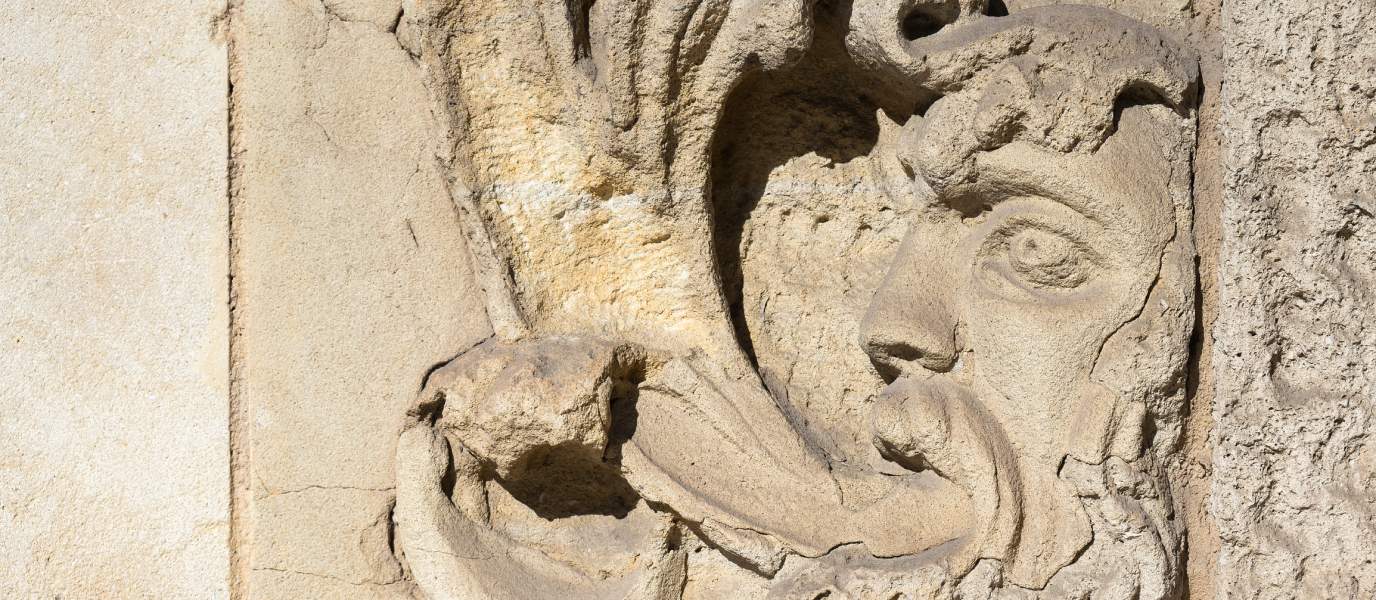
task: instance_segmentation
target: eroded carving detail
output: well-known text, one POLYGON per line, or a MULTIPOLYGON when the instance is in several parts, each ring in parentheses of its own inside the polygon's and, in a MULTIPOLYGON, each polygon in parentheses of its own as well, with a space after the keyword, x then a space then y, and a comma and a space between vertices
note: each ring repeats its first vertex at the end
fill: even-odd
POLYGON ((1178 435, 1194 286, 1190 199, 1194 57, 1147 26, 1102 8, 1044 7, 991 18, 984 3, 856 0, 844 42, 853 58, 926 113, 909 117, 895 143, 874 150, 895 153, 917 200, 907 234, 861 323, 859 344, 889 387, 867 403, 868 454, 825 451, 799 422, 810 418, 761 378, 735 335, 712 251, 709 149, 728 92, 753 69, 784 70, 814 37, 810 3, 791 0, 417 2, 407 5, 397 36, 424 63, 450 138, 442 157, 499 334, 431 375, 404 428, 397 456, 399 542, 418 585, 431 598, 904 597, 1174 598, 1183 539, 1163 469, 1178 435))

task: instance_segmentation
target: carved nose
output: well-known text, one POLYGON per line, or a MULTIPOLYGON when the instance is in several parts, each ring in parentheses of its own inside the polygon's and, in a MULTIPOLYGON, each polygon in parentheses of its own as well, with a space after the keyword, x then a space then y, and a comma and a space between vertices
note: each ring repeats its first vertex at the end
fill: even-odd
POLYGON ((956 316, 951 306, 956 283, 945 257, 934 256, 930 248, 912 248, 911 234, 906 239, 860 325, 860 344, 884 379, 890 382, 905 374, 921 369, 938 372, 948 371, 954 364, 958 351, 955 341, 956 316))
POLYGON ((861 325, 860 344, 884 379, 890 382, 919 368, 935 372, 949 371, 956 359, 957 351, 954 341, 954 324, 950 314, 940 303, 910 306, 906 310, 873 304, 861 325))

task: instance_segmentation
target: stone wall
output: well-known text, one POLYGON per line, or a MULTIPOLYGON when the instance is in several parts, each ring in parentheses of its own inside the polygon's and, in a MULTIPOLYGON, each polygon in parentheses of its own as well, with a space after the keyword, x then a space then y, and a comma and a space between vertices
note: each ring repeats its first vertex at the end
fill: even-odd
POLYGON ((1373 351, 1373 275, 1376 271, 1376 198, 1373 183, 1376 106, 1373 102, 1373 8, 1369 3, 1235 1, 1224 5, 1224 195, 1219 289, 1221 312, 1215 328, 1216 434, 1213 509, 1219 524, 1223 550, 1218 567, 1219 598, 1367 597, 1376 592, 1376 568, 1373 564, 1376 456, 1370 440, 1376 355, 1373 351))
POLYGON ((391 548, 392 460, 402 410, 413 400, 429 369, 491 335, 480 305, 473 304, 467 257, 456 214, 436 170, 434 124, 418 69, 395 39, 399 4, 246 1, 234 8, 233 221, 233 390, 236 498, 234 583, 237 595, 258 598, 346 598, 403 597, 410 592, 391 548))
MULTIPOLYGON (((882 513, 897 528, 906 509, 958 530, 962 502, 1057 486, 1010 462, 1026 481, 973 484, 976 448, 1000 448, 1003 416, 961 417, 986 399, 951 401, 962 384, 978 389, 978 332, 961 325, 952 362, 907 355, 873 327, 874 297, 898 293, 888 278, 937 196, 958 187, 906 149, 931 136, 955 100, 993 89, 967 111, 1025 102, 989 146, 1052 145, 1059 129, 1085 125, 1079 112, 1035 130, 1038 91, 1001 96, 990 65, 1043 51, 1052 74, 1082 70, 1075 37, 1003 51, 987 24, 1003 13, 1041 14, 1058 1, 705 0, 697 3, 521 0, 240 0, 236 2, 0 6, 0 441, 0 596, 20 598, 419 598, 539 589, 548 597, 754 598, 813 588, 860 597, 896 590, 928 598, 1009 597, 1046 585, 1040 597, 1320 598, 1376 596, 1376 452, 1371 449, 1376 267, 1374 8, 1360 2, 1106 0, 1089 2, 1144 23, 1199 58, 1187 105, 1172 107, 1169 88, 1116 107, 1127 128, 1179 119, 1154 138, 1191 171, 1168 186, 1193 204, 1194 299, 1155 288, 1140 317, 1123 326, 1135 370, 1162 372, 1145 431, 1109 430, 1100 453, 1076 445, 1057 474, 1087 508, 1096 538, 1058 572, 1034 567, 1077 535, 1072 523, 1046 536, 1035 514, 988 530, 1022 542, 854 553, 857 539, 881 548, 884 533, 819 525, 801 534, 758 507, 813 497, 805 465, 824 464, 845 502, 812 504, 812 521, 882 503, 891 480, 922 490, 917 507, 882 513), (900 59, 861 20, 917 6, 902 25, 907 44, 958 26, 974 32, 957 41, 985 54, 952 59, 939 41, 928 54, 967 68, 925 73, 900 59), (893 401, 897 389, 939 398, 953 447, 917 435, 897 441, 871 407, 893 401), (698 447, 733 444, 747 457, 730 470, 699 470, 698 447), (722 482, 755 477, 788 456, 767 500, 722 482), (476 425, 455 406, 511 418, 521 425, 476 425), (1193 333, 1152 334, 1171 316, 1192 315, 1193 333), (1188 363, 1150 358, 1188 336, 1188 363), (567 399, 555 426, 530 397, 567 399), (704 418, 676 412, 665 396, 713 407, 704 418), (428 476, 446 498, 422 501, 428 476), (469 561, 435 563, 434 546, 469 561), (624 506, 588 500, 610 488, 624 506), (841 550, 811 551, 817 538, 841 550)), ((1073 520, 1078 511, 1040 496, 1027 502, 1073 520)), ((1012 429, 1018 461, 1041 438, 1012 429)), ((1070 22, 1119 22, 1101 13, 1068 12, 1070 22)), ((1131 404, 1110 404, 1108 421, 1131 420, 1131 404)))

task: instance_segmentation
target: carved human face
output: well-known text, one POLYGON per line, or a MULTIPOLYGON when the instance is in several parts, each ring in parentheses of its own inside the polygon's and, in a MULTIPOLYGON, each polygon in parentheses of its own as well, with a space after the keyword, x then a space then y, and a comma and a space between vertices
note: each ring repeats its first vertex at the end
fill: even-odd
POLYGON ((1165 246, 1177 231, 1168 186, 1170 170, 1145 120, 1131 118, 1096 153, 1060 153, 1019 142, 977 156, 978 182, 962 198, 936 198, 929 210, 912 225, 862 324, 861 343, 887 379, 945 377, 970 389, 1000 425, 1020 460, 1046 465, 1059 463, 1104 342, 1140 312, 1158 274, 1165 246))

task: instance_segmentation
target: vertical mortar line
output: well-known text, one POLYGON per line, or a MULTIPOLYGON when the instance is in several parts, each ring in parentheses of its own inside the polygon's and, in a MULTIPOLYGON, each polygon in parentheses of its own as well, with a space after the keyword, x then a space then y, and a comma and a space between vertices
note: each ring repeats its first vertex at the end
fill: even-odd
POLYGON ((1212 454, 1216 440, 1214 410, 1216 399, 1213 353, 1214 349, 1213 332, 1218 315, 1219 261, 1221 246, 1222 177, 1220 116, 1222 99, 1223 43, 1219 31, 1223 0, 1213 0, 1202 6, 1193 26, 1194 46, 1200 53, 1201 83, 1203 91, 1199 104, 1193 191, 1194 205, 1194 239, 1198 258, 1196 323, 1198 339, 1191 347, 1189 399, 1189 413, 1184 425, 1185 475, 1180 483, 1187 523, 1186 599, 1206 600, 1216 597, 1216 564, 1218 556, 1218 531, 1210 507, 1212 492, 1212 454))
POLYGON ((236 98, 235 87, 242 69, 237 53, 238 28, 241 21, 242 0, 226 0, 227 39, 226 48, 228 69, 226 122, 228 133, 227 162, 227 216, 228 253, 227 257, 228 287, 228 364, 229 514, 229 600, 247 600, 250 596, 251 555, 248 548, 251 535, 250 504, 250 450, 248 424, 242 395, 241 346, 238 342, 242 327, 237 318, 238 287, 236 283, 238 270, 236 235, 236 200, 240 182, 240 171, 237 155, 241 145, 235 125, 236 98))

